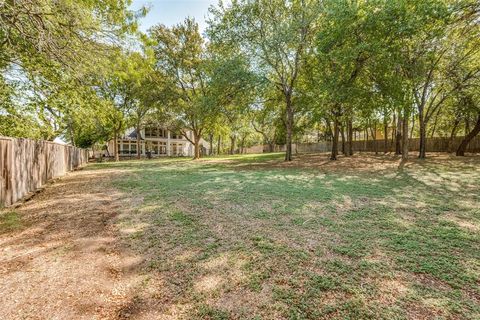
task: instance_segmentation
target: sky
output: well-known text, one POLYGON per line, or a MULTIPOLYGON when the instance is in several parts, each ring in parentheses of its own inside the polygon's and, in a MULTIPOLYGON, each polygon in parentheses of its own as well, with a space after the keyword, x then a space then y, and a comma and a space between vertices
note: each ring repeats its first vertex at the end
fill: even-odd
POLYGON ((197 23, 199 23, 200 31, 203 32, 207 26, 205 20, 210 6, 218 4, 218 0, 133 0, 131 7, 133 10, 137 10, 145 5, 150 6, 150 11, 145 18, 140 19, 140 29, 145 32, 152 26, 161 23, 170 26, 183 21, 187 17, 194 17, 197 23))

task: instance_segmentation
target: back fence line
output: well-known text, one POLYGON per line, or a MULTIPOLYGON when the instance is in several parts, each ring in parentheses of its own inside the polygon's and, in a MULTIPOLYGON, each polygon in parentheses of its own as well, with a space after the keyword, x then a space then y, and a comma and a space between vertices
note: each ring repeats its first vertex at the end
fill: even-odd
MULTIPOLYGON (((464 137, 457 137, 453 139, 438 137, 427 138, 426 145, 426 152, 455 152, 460 144, 464 137)), ((332 147, 332 141, 323 141, 319 142, 291 144, 294 152, 303 153, 311 153, 330 152, 332 147)), ((352 142, 352 148, 354 152, 382 152, 385 150, 384 145, 384 139, 379 140, 360 140, 352 142)), ((477 136, 470 142, 465 152, 475 153, 480 152, 480 136, 477 136)), ((258 153, 265 153, 270 151, 268 145, 261 145, 243 149, 245 153, 249 154, 258 153)), ((414 152, 419 150, 420 140, 419 138, 409 138, 409 150, 414 152)), ((395 152, 395 142, 388 138, 387 143, 387 152, 395 152)), ((284 152, 286 148, 285 145, 275 145, 273 152, 284 152)), ((341 153, 342 147, 342 141, 339 139, 339 150, 341 153)), ((347 147, 349 143, 345 142, 345 146, 347 147)))

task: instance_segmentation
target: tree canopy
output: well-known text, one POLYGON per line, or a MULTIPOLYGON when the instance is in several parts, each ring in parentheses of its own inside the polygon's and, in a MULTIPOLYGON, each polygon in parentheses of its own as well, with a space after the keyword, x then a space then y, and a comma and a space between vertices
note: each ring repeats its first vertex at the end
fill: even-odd
MULTIPOLYGON (((331 159, 335 160, 341 151, 346 157, 353 154, 353 140, 383 141, 374 151, 390 152, 391 146, 406 159, 409 155, 409 139, 418 137, 420 146, 418 156, 424 159, 428 139, 435 137, 453 138, 464 136, 456 154, 463 155, 469 142, 480 132, 480 4, 474 0, 254 0, 221 1, 210 8, 207 31, 201 35, 197 22, 190 18, 174 26, 165 26, 160 21, 145 34, 138 32, 138 19, 149 13, 146 8, 133 12, 129 0, 86 1, 20 0, 0 3, 0 134, 50 140, 60 137, 74 145, 89 147, 117 138, 130 126, 139 132, 148 123, 161 123, 182 134, 195 148, 195 158, 199 158, 202 141, 208 140, 211 152, 239 152, 247 145, 265 144, 271 152, 276 144, 285 145, 285 161, 292 160, 294 142, 332 141, 331 159)), ((140 157, 140 140, 137 135, 137 152, 140 157)))

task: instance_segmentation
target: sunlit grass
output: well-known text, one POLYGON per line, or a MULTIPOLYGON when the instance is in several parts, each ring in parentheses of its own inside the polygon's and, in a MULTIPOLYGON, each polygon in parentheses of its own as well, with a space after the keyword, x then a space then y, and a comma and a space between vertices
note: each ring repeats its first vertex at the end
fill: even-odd
MULTIPOLYGON (((114 167, 123 170, 122 176, 110 182, 129 196, 142 198, 144 202, 119 220, 119 227, 138 230, 124 240, 146 257, 145 270, 151 277, 162 279, 161 284, 153 284, 140 295, 145 299, 157 299, 160 295, 171 308, 182 311, 179 316, 183 318, 229 319, 278 318, 303 319, 335 318, 364 319, 444 318, 473 319, 480 317, 479 297, 480 265, 480 211, 480 170, 477 161, 440 160, 409 163, 403 167, 393 159, 393 166, 365 171, 355 169, 362 157, 343 161, 344 168, 332 163, 327 167, 282 166, 283 154, 213 157, 199 161, 184 159, 145 160, 116 163, 94 164, 89 170, 103 170, 114 167)), ((374 163, 386 158, 368 158, 374 163)))

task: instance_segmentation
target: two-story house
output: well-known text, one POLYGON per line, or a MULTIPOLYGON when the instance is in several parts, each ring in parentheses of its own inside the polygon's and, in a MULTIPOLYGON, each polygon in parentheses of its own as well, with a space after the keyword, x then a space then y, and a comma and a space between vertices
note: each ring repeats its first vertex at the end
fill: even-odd
MULTIPOLYGON (((140 131, 140 147, 141 155, 146 156, 149 152, 152 157, 165 156, 193 156, 194 152, 194 147, 191 142, 178 132, 172 131, 166 128, 158 127, 146 127, 140 131)), ((137 131, 134 129, 129 129, 123 136, 117 139, 118 151, 120 156, 133 156, 137 154, 137 131)), ((208 154, 208 145, 203 139, 200 141, 201 145, 201 152, 204 154, 208 154)), ((108 149, 110 154, 113 154, 114 146, 114 139, 108 142, 108 149)), ((191 141, 193 139, 192 132, 188 131, 186 133, 191 141)))

